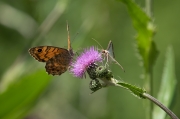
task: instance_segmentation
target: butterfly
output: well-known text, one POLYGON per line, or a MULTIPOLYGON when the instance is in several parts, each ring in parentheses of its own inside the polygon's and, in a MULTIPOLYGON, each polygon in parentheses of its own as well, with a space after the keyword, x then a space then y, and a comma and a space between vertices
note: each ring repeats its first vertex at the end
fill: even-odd
POLYGON ((115 60, 115 57, 113 44, 111 40, 109 42, 106 50, 103 49, 101 53, 105 56, 103 57, 106 57, 106 64, 111 60, 121 67, 121 68, 125 73, 125 71, 121 64, 115 60))
MULTIPOLYGON (((103 49, 103 47, 101 52, 103 56, 106 60, 106 65, 108 65, 108 61, 109 62, 113 61, 114 62, 119 66, 120 66, 123 71, 125 72, 125 71, 121 64, 115 60, 115 57, 113 44, 111 40, 110 40, 106 49, 106 50, 103 49)), ((99 42, 94 39, 98 44, 102 47, 100 44, 99 42)))
POLYGON ((46 63, 45 68, 47 73, 53 75, 60 75, 65 72, 66 72, 69 67, 70 64, 74 53, 73 52, 71 45, 69 33, 69 27, 67 23, 68 40, 68 49, 62 48, 51 46, 39 46, 31 48, 29 50, 30 55, 40 62, 44 62, 46 63))

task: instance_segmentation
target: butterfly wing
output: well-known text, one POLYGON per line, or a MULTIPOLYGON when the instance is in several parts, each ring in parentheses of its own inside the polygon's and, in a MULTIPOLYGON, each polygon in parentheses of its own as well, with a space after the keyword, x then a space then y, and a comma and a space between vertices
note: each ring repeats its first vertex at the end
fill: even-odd
POLYGON ((110 40, 106 50, 108 51, 109 55, 110 55, 114 58, 115 58, 114 49, 112 41, 110 40))
POLYGON ((121 67, 121 68, 125 73, 125 71, 121 64, 115 60, 115 57, 113 44, 111 40, 110 40, 107 48, 108 54, 107 52, 108 57, 107 55, 107 61, 109 61, 109 60, 114 62, 121 67))
POLYGON ((69 26, 67 21, 67 27, 68 39, 68 50, 71 56, 75 55, 74 54, 73 50, 71 46, 70 35, 69 30, 69 26))
POLYGON ((74 54, 71 46, 70 35, 69 30, 69 26, 67 21, 67 26, 68 40, 67 38, 68 42, 68 49, 66 50, 67 49, 63 49, 59 50, 62 52, 58 54, 53 57, 46 62, 46 64, 45 68, 47 73, 49 74, 56 75, 60 75, 65 72, 66 72, 69 67, 69 65, 74 54))
POLYGON ((114 50, 112 41, 110 40, 106 49, 107 50, 103 50, 104 55, 106 58, 107 63, 110 62, 112 62, 113 59, 111 58, 115 58, 114 50))
POLYGON ((30 55, 40 62, 46 62, 50 59, 56 55, 60 54, 65 50, 67 49, 61 48, 60 48, 52 46, 37 46, 39 47, 34 47, 29 49, 29 51, 30 55))
POLYGON ((47 73, 49 74, 56 75, 60 75, 65 72, 66 72, 68 68, 72 58, 68 50, 64 49, 63 49, 60 54, 56 55, 47 61, 46 64, 45 68, 47 73))

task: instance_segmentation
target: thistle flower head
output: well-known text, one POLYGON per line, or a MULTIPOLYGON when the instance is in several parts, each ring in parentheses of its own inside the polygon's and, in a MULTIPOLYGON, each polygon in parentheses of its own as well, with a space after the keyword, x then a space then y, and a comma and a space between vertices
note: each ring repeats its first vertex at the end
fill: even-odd
POLYGON ((93 47, 88 48, 90 49, 85 49, 83 53, 79 56, 76 59, 71 65, 71 67, 70 71, 74 76, 79 78, 83 78, 83 76, 85 73, 88 67, 92 67, 90 66, 94 64, 97 62, 101 62, 103 60, 101 56, 101 52, 100 54, 97 49, 93 47))

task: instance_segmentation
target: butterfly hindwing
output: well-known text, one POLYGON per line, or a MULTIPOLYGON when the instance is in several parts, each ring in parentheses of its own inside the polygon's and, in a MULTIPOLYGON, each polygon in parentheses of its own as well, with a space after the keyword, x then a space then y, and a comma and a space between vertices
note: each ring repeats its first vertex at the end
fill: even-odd
POLYGON ((56 75, 60 75, 65 72, 66 72, 68 68, 71 61, 71 56, 69 52, 68 51, 64 51, 64 52, 55 56, 47 61, 46 64, 45 68, 48 73, 49 74, 56 75))

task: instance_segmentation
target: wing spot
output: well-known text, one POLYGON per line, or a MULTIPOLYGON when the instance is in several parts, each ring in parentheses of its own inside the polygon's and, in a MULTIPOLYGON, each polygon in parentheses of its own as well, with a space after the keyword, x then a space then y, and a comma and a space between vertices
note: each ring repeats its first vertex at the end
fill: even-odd
POLYGON ((41 52, 42 52, 42 49, 39 49, 36 51, 41 52))

